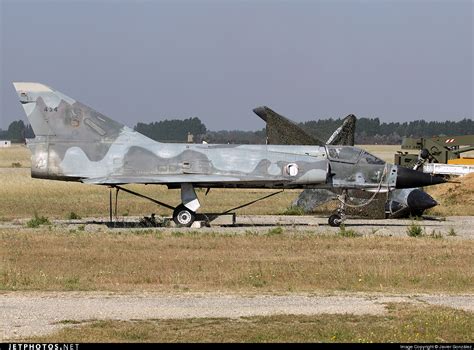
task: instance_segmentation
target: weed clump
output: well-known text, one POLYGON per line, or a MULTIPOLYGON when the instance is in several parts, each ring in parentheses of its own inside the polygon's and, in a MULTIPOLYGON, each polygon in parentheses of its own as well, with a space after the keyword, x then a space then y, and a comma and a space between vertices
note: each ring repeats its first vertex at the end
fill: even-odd
POLYGON ((282 212, 282 215, 295 215, 295 216, 299 215, 303 215, 305 214, 304 209, 298 206, 291 206, 287 208, 282 212))
POLYGON ((336 233, 340 236, 345 237, 358 237, 362 236, 362 235, 354 230, 350 229, 346 229, 345 225, 343 224, 341 224, 340 228, 339 226, 339 231, 336 233))
POLYGON ((49 225, 51 224, 48 218, 43 216, 40 217, 35 211, 34 216, 35 217, 31 219, 26 223, 27 227, 32 228, 36 228, 40 226, 41 225, 49 225))
POLYGON ((457 235, 453 227, 451 227, 448 232, 448 236, 455 236, 457 235))
POLYGON ((273 228, 268 230, 266 234, 268 236, 280 235, 283 234, 283 228, 278 226, 278 227, 273 228))
POLYGON ((171 234, 172 237, 182 237, 186 234, 184 232, 180 231, 172 231, 171 234))
POLYGON ((12 162, 11 165, 12 168, 19 168, 23 165, 19 162, 12 162))
POLYGON ((435 238, 438 239, 442 238, 442 233, 439 231, 433 230, 430 236, 431 238, 435 238))
POLYGON ((411 237, 421 237, 423 234, 423 230, 421 226, 414 222, 413 221, 407 229, 407 235, 411 237))
POLYGON ((81 219, 81 216, 80 216, 74 212, 70 212, 67 217, 67 219, 72 220, 76 220, 81 219))

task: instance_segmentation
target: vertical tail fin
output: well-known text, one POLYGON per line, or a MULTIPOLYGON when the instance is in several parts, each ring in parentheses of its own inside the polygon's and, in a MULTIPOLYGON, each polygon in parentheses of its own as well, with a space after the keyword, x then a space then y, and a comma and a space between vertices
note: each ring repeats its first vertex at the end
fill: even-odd
POLYGON ((351 114, 344 118, 342 125, 330 136, 326 143, 332 145, 343 145, 354 146, 355 136, 355 131, 357 118, 352 114, 351 114))
POLYGON ((133 137, 141 139, 147 138, 123 125, 97 112, 91 108, 43 84, 30 82, 14 82, 14 86, 36 137, 27 143, 32 153, 31 164, 32 177, 47 178, 81 177, 87 169, 89 161, 99 161, 103 159, 113 144, 120 143, 119 139, 133 137), (67 154, 69 154, 69 166, 67 175, 64 171, 64 162, 67 154))
POLYGON ((253 112, 266 122, 267 143, 271 144, 292 145, 315 145, 324 146, 323 142, 307 134, 300 126, 265 106, 254 108, 253 112))
POLYGON ((30 123, 36 136, 47 136, 50 138, 73 140, 91 142, 100 141, 104 139, 115 139, 124 127, 123 125, 97 112, 91 108, 43 84, 31 82, 14 82, 13 84, 30 123))

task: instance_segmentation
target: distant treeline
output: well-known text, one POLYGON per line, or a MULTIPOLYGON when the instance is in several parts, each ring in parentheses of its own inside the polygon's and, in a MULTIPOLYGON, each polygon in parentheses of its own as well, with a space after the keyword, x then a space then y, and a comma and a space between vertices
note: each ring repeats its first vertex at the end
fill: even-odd
POLYGON ((173 142, 186 142, 188 133, 198 136, 206 134, 207 130, 206 126, 196 117, 180 120, 175 119, 171 120, 167 120, 147 124, 139 122, 133 129, 155 140, 173 142))
POLYGON ((0 140, 9 140, 13 142, 24 142, 26 138, 34 138, 34 134, 32 129, 30 125, 25 123, 21 120, 15 121, 10 124, 7 130, 0 129, 0 140))
MULTIPOLYGON (((400 144, 403 137, 430 137, 440 135, 461 135, 474 134, 474 122, 471 118, 455 122, 451 121, 440 122, 419 120, 401 123, 397 122, 387 123, 381 123, 379 118, 359 118, 357 122, 355 140, 357 144, 400 144)), ((254 131, 227 130, 217 131, 209 131, 199 118, 195 117, 182 120, 173 119, 149 123, 138 123, 133 129, 155 140, 165 142, 186 142, 188 133, 193 134, 195 142, 246 144, 262 144, 266 143, 265 129, 254 131)), ((299 124, 306 132, 325 142, 329 137, 342 123, 342 119, 331 119, 304 122, 299 124)), ((11 123, 6 131, 0 130, 0 139, 12 140, 14 142, 23 142, 25 138, 33 138, 34 134, 30 126, 20 120, 11 123)))
MULTIPOLYGON (((460 121, 445 121, 443 122, 418 120, 414 121, 399 123, 401 122, 381 123, 379 118, 359 118, 356 123, 355 144, 400 144, 403 137, 431 137, 441 135, 463 135, 474 134, 474 121, 471 119, 464 119, 460 121)), ((342 123, 342 119, 324 119, 322 120, 305 122, 300 124, 307 132, 314 136, 319 136, 320 139, 325 141, 342 123)))
MULTIPOLYGON (((439 122, 432 121, 428 122, 421 120, 401 123, 397 122, 393 123, 381 123, 379 118, 361 118, 357 120, 355 138, 355 144, 401 144, 403 137, 429 137, 441 135, 463 135, 474 134, 474 121, 471 119, 466 119, 456 122, 451 121, 439 122)), ((265 129, 255 131, 241 131, 237 130, 231 131, 210 131, 202 135, 202 139, 209 143, 220 143, 263 144, 266 142, 265 135, 265 129)), ((299 124, 308 134, 325 142, 342 123, 342 119, 333 119, 331 118, 305 122, 299 124)))

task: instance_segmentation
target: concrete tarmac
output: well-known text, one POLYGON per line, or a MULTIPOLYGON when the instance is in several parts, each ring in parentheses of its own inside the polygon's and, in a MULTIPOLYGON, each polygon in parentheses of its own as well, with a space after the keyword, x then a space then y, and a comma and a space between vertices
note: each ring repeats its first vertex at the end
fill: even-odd
MULTIPOLYGON (((421 220, 405 219, 365 219, 349 217, 345 223, 345 228, 352 230, 359 234, 365 235, 392 236, 407 236, 407 230, 413 224, 421 226, 424 235, 440 235, 444 237, 456 239, 474 239, 474 216, 451 216, 443 218, 427 217, 421 220)), ((169 217, 164 219, 169 221, 169 227, 157 227, 153 229, 179 231, 222 232, 228 234, 243 234, 250 231, 254 233, 266 233, 269 229, 280 227, 286 232, 304 232, 318 234, 336 234, 341 228, 328 226, 328 217, 304 215, 236 215, 235 225, 216 225, 211 222, 210 227, 190 228, 177 228, 169 217)), ((85 226, 85 230, 92 232, 97 231, 132 228, 139 229, 138 224, 140 217, 128 216, 114 219, 117 227, 113 228, 108 222, 108 218, 102 217, 93 217, 76 220, 52 220, 53 225, 57 228, 76 229, 80 226, 85 226)), ((0 222, 0 229, 25 228, 28 219, 0 222)))

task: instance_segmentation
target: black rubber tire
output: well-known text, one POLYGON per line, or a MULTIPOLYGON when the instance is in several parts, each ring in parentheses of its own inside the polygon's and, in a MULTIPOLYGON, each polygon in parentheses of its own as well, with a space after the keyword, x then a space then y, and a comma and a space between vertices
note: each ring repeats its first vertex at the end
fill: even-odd
POLYGON ((339 227, 341 225, 342 221, 342 220, 341 216, 337 214, 334 214, 330 216, 328 220, 329 225, 333 227, 339 227))
POLYGON ((173 212, 173 220, 178 227, 190 227, 193 223, 194 222, 196 217, 195 212, 194 212, 187 208, 182 204, 180 204, 173 212))

